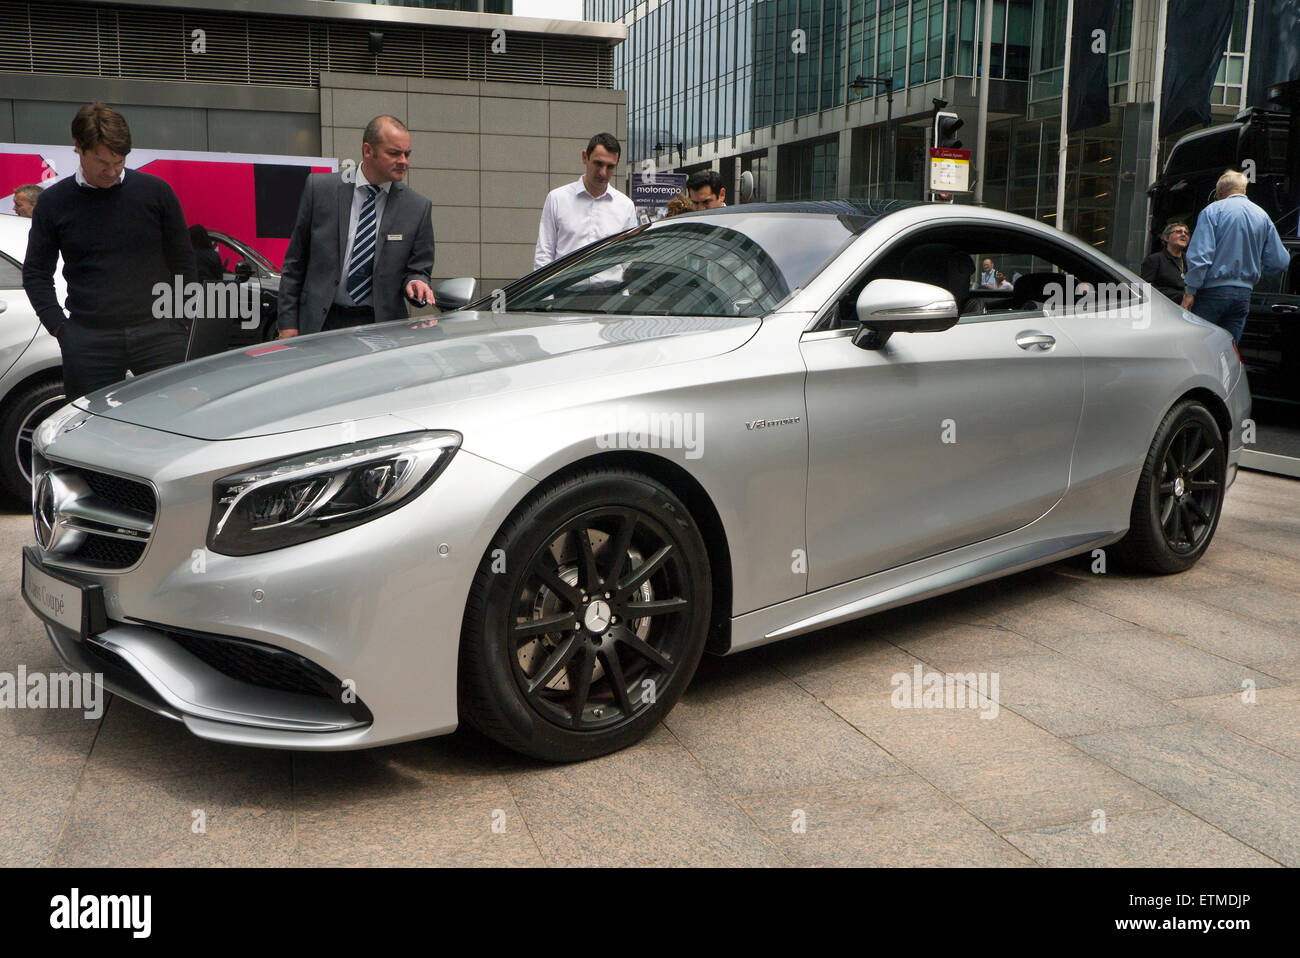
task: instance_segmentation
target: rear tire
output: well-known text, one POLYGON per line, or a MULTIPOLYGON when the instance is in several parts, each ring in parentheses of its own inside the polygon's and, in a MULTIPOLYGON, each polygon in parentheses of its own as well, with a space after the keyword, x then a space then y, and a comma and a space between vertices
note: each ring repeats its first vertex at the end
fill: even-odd
POLYGON ((704 648, 709 623, 712 589, 707 551, 698 529, 682 502, 662 484, 634 472, 596 467, 543 487, 529 496, 503 525, 489 547, 471 589, 461 639, 458 701, 463 720, 486 735, 519 752, 547 761, 564 762, 600 756, 628 746, 646 735, 671 709, 694 674, 704 648))
POLYGON ((1212 540, 1222 510, 1226 477, 1226 446, 1217 422, 1207 408, 1196 400, 1184 400, 1171 409, 1159 426, 1143 466, 1131 512, 1129 534, 1115 547, 1120 558, 1130 565, 1163 575, 1187 570, 1198 561, 1212 540))
POLYGON ((36 426, 66 403, 62 380, 42 382, 26 388, 12 397, 0 419, 0 481, 6 490, 20 499, 31 499, 30 463, 32 437, 36 426))

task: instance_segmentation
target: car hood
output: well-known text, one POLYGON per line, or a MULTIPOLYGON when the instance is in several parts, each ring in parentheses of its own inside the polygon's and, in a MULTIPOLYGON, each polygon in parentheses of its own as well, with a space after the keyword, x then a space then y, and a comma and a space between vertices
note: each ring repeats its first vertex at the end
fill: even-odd
POLYGON ((724 317, 605 316, 461 311, 441 316, 433 326, 410 320, 321 333, 223 353, 128 380, 76 400, 76 405, 96 415, 204 440, 238 439, 309 428, 471 400, 476 397, 556 385, 580 389, 583 380, 635 372, 663 364, 705 359, 740 346, 758 329, 758 318, 724 317))

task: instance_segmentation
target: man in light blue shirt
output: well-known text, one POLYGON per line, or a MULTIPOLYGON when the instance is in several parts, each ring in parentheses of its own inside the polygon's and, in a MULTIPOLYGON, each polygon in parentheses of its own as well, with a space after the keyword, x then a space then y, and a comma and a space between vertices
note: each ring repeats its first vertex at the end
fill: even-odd
POLYGON ((1229 169, 1217 181, 1217 200, 1201 212, 1193 238, 1186 254, 1185 294, 1181 305, 1186 311, 1194 307, 1197 315, 1227 330, 1233 337, 1234 343, 1240 342, 1249 311, 1251 291, 1262 275, 1279 273, 1287 268, 1290 257, 1274 225, 1265 211, 1246 197, 1247 177, 1242 173, 1229 169))

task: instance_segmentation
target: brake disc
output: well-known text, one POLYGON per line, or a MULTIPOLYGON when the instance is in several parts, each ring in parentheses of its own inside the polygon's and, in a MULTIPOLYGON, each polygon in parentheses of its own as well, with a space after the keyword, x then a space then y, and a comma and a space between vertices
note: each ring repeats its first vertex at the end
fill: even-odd
MULTIPOLYGON (((521 645, 517 651, 518 661, 523 672, 530 676, 546 662, 552 652, 570 633, 558 631, 541 635, 521 645)), ((567 603, 543 583, 532 601, 531 620, 555 616, 567 610, 567 603)), ((563 581, 576 588, 579 581, 579 569, 573 548, 567 544, 568 535, 563 545, 552 544, 551 550, 556 560, 558 574, 563 581)), ((651 617, 643 617, 624 624, 640 638, 646 640, 651 626, 651 617)), ((548 690, 562 692, 570 690, 569 672, 563 669, 545 686, 548 690)), ((593 553, 598 554, 609 538, 607 534, 596 530, 587 530, 593 553)), ((639 601, 653 602, 654 590, 648 579, 638 590, 639 601)), ((642 554, 634 548, 628 548, 629 568, 636 568, 643 560, 642 554)), ((593 669, 592 682, 597 681, 604 676, 604 665, 598 658, 593 669)))

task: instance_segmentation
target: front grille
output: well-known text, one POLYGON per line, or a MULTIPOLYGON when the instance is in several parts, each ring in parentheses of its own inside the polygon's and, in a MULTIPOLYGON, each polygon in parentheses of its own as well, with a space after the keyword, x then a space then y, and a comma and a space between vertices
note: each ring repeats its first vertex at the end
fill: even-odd
POLYGON ((77 509, 62 515, 61 520, 81 530, 85 536, 75 549, 67 550, 61 546, 46 556, 51 562, 98 571, 116 571, 132 567, 144 556, 157 512, 157 500, 153 487, 144 482, 86 468, 47 460, 38 454, 33 454, 33 468, 38 484, 43 473, 53 472, 80 488, 76 504, 92 507, 93 521, 87 521, 85 513, 77 514, 77 509), (105 513, 109 518, 107 526, 103 520, 105 513), (123 525, 113 528, 114 521, 123 525))
POLYGON ((85 565, 103 569, 126 568, 135 564, 143 555, 147 543, 122 540, 104 536, 88 535, 85 542, 68 556, 85 565))
POLYGON ((110 504, 139 515, 143 518, 153 519, 156 512, 156 497, 152 487, 144 483, 109 474, 82 469, 76 470, 95 494, 110 504))

